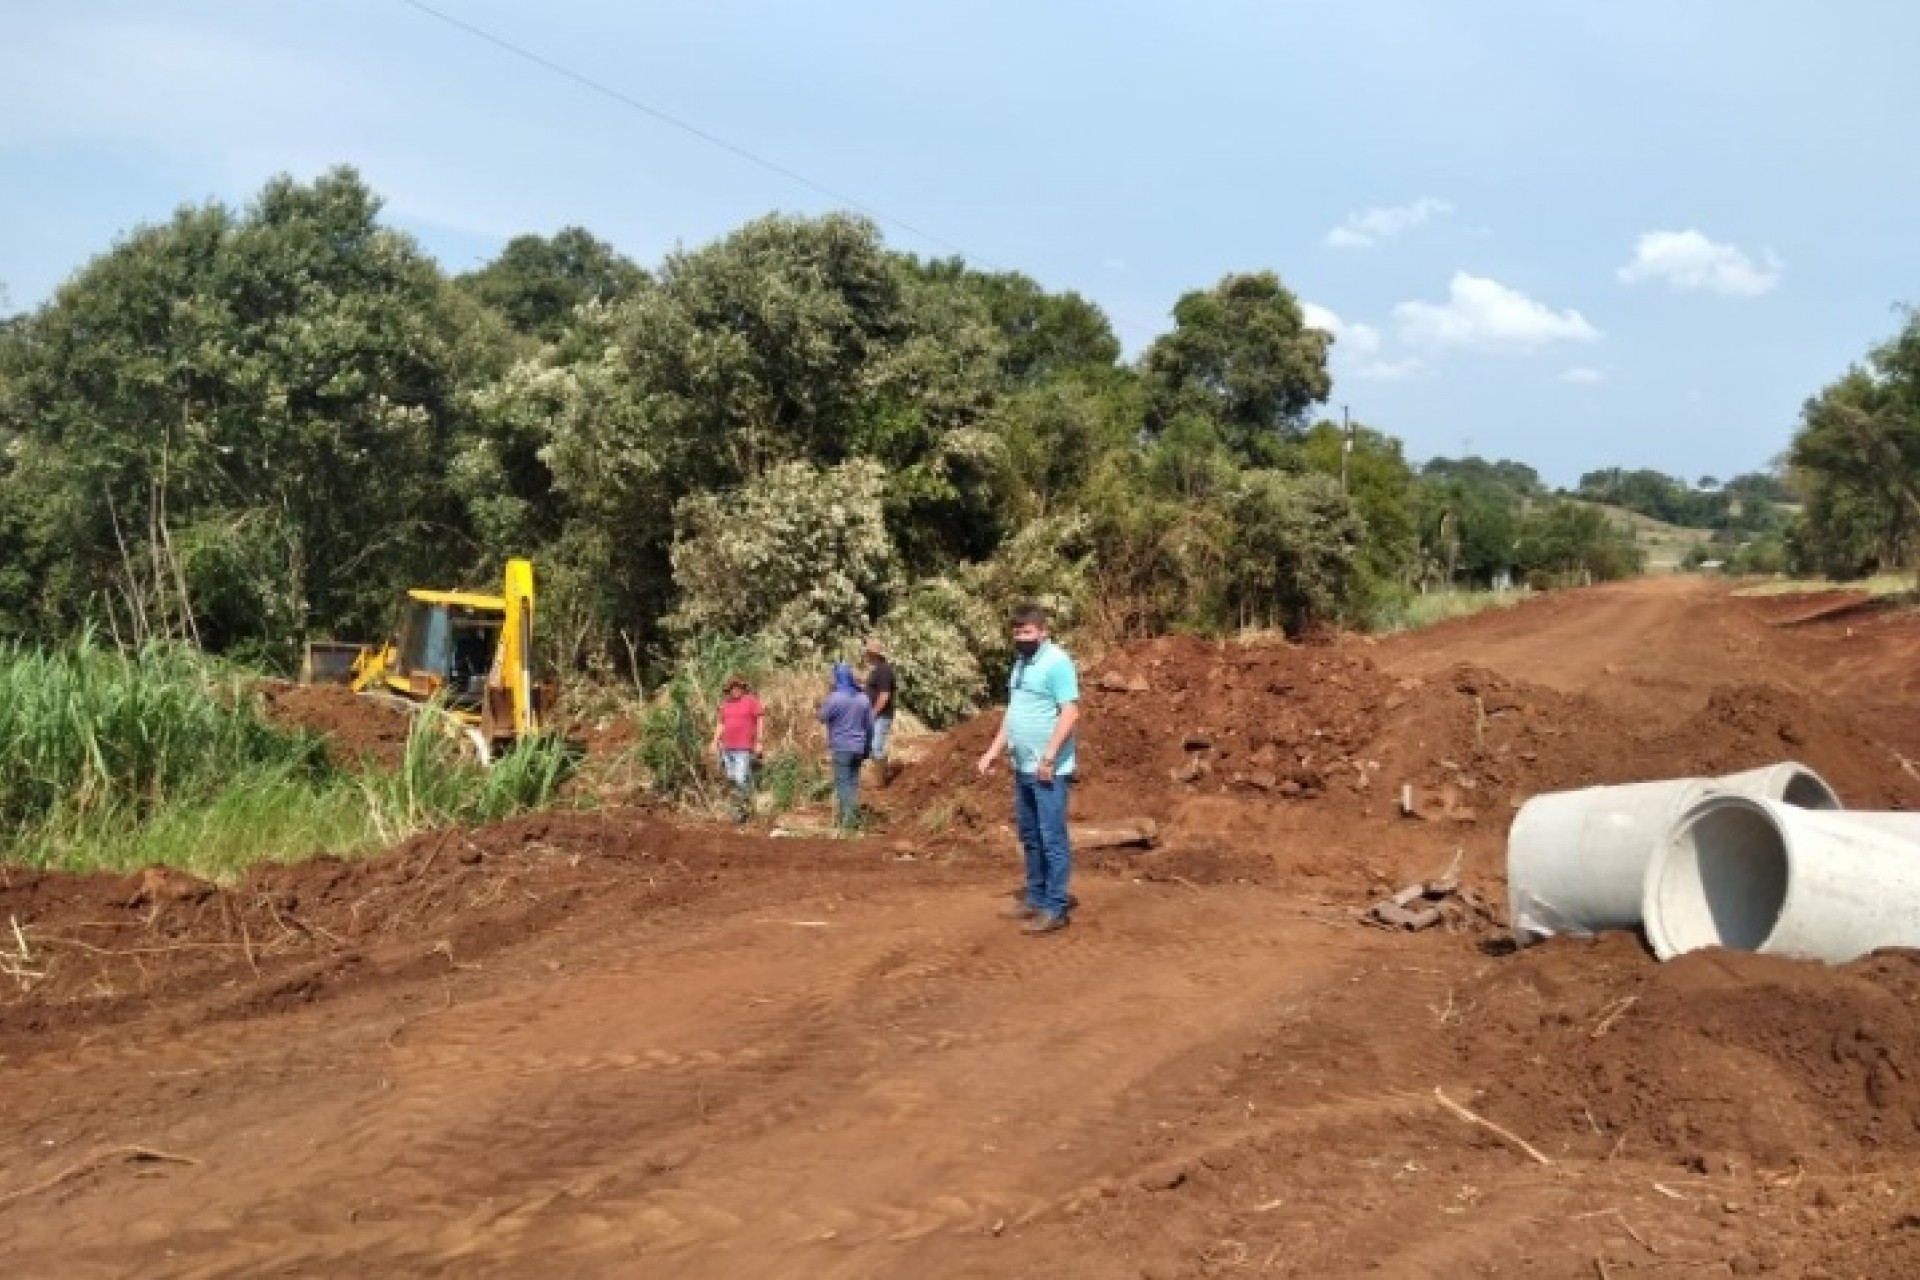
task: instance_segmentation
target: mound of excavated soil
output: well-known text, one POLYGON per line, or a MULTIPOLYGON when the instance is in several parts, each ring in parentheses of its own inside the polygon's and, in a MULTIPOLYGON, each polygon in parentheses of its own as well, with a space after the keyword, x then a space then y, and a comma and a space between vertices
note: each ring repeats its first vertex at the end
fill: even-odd
POLYGON ((1662 779, 1732 773, 1790 759, 1820 771, 1850 808, 1899 809, 1920 805, 1920 780, 1904 772, 1886 746, 1864 733, 1856 717, 1821 700, 1770 685, 1728 684, 1710 691, 1705 706, 1669 729, 1649 730, 1592 695, 1568 694, 1516 681, 1478 667, 1460 666, 1440 677, 1403 679, 1387 702, 1384 733, 1369 749, 1384 783, 1413 783, 1423 812, 1440 817, 1472 815, 1501 828, 1525 799, 1543 792, 1662 779))
POLYGON ((1831 590, 1805 593, 1789 593, 1767 596, 1742 597, 1740 602, 1756 616, 1773 626, 1792 627, 1882 613, 1890 609, 1891 601, 1857 590, 1831 590))
POLYGON ((1625 934, 1593 942, 1553 942, 1508 960, 1460 1000, 1454 1043, 1461 1062, 1484 1087, 1484 1113, 1547 1149, 1602 1156, 1618 1147, 1644 1158, 1650 1149, 1694 1167, 1720 1169, 1728 1158, 1775 1169, 1841 1166, 1920 1149, 1920 954, 1888 951, 1839 968, 1746 953, 1699 952, 1659 965, 1625 934))
POLYGON ((305 729, 325 738, 331 759, 342 765, 364 760, 383 768, 395 768, 402 762, 411 726, 410 718, 391 707, 356 695, 341 685, 267 684, 261 688, 269 718, 286 727, 305 729))
MULTIPOLYGON (((1080 740, 1076 814, 1087 818, 1142 816, 1165 820, 1185 796, 1233 794, 1252 802, 1304 800, 1365 789, 1369 785, 1362 750, 1378 733, 1390 680, 1363 656, 1322 648, 1302 648, 1273 642, 1245 645, 1173 637, 1126 646, 1081 675, 1087 727, 1080 740)), ((1000 720, 994 710, 945 735, 901 780, 902 799, 933 804, 980 787, 974 766, 1000 720)), ((998 797, 1005 780, 990 784, 998 797)))
MULTIPOLYGON (((591 908, 617 902, 620 911, 661 910, 711 892, 744 870, 741 859, 755 844, 729 833, 689 830, 632 811, 532 814, 483 828, 449 828, 416 837, 376 857, 358 860, 323 857, 292 865, 261 865, 231 889, 158 867, 129 876, 0 870, 0 917, 19 922, 33 957, 34 980, 0 986, 0 1051, 12 1032, 37 1042, 50 1034, 141 1015, 159 998, 206 1001, 195 1016, 212 1019, 241 1016, 281 1004, 305 1003, 336 989, 430 977, 489 955, 591 908)), ((752 868, 805 877, 822 868, 833 874, 866 855, 850 842, 788 841, 777 866, 752 868)))
MULTIPOLYGON (((1902 771, 1892 751, 1868 735, 1858 717, 1821 699, 1772 685, 1743 683, 1725 685, 1711 692, 1706 707, 1672 733, 1651 737, 1640 746, 1640 758, 1656 769, 1676 761, 1689 771, 1707 774, 1732 772, 1782 760, 1799 760, 1822 774, 1850 809, 1902 809, 1920 804, 1920 780, 1902 771)), ((1656 773, 1647 776, 1680 776, 1680 772, 1656 773)))

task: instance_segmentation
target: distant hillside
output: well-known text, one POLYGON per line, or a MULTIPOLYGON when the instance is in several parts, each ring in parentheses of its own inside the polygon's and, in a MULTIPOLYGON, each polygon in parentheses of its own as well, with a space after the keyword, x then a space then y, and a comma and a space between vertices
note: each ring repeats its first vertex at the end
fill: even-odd
POLYGON ((1705 547, 1712 541, 1713 531, 1670 524, 1628 509, 1608 504, 1569 499, 1601 511, 1614 527, 1631 533, 1636 544, 1645 554, 1647 571, 1651 573, 1677 572, 1689 551, 1695 547, 1705 547))
POLYGON ((1692 482, 1651 470, 1609 469, 1586 473, 1569 496, 1629 511, 1673 527, 1719 531, 1734 535, 1756 536, 1782 531, 1788 520, 1787 506, 1796 499, 1779 476, 1767 473, 1747 473, 1722 482, 1708 476, 1692 482))

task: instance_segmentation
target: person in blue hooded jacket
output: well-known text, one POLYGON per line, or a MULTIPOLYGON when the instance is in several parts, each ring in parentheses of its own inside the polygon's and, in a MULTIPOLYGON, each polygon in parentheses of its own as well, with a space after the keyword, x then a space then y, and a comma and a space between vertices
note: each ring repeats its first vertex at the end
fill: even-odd
POLYGON ((837 823, 845 831, 858 825, 860 772, 867 755, 873 721, 871 701, 861 688, 849 664, 837 663, 833 666, 831 687, 818 712, 818 718, 825 728, 828 749, 831 756, 837 807, 837 823))

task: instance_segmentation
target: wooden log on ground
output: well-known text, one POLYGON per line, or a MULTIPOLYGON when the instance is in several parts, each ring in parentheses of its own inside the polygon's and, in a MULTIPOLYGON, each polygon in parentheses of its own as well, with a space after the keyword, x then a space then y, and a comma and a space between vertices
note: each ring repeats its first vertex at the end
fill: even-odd
POLYGON ((1149 848, 1156 846, 1159 840, 1158 824, 1150 819, 1136 819, 1119 822, 1092 824, 1070 824, 1069 831, 1071 842, 1076 851, 1134 846, 1149 848))

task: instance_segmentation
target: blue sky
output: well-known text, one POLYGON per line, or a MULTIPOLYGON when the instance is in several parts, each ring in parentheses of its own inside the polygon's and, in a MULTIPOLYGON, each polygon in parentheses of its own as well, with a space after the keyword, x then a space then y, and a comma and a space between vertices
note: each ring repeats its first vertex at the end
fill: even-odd
MULTIPOLYGON (((894 246, 1019 270, 1102 303, 1132 351, 1163 329, 1175 298, 1235 270, 1274 269, 1337 334, 1334 404, 1405 440, 1414 459, 1465 451, 1518 458, 1560 484, 1600 465, 1649 466, 1691 477, 1761 468, 1787 444, 1801 402, 1901 323, 1893 305, 1920 301, 1920 168, 1910 161, 1920 9, 1888 0, 1586 0, 1074 2, 840 3, 434 0, 437 8, 726 139, 945 243, 885 226, 894 246)), ((388 215, 455 271, 481 264, 512 234, 581 224, 647 265, 768 211, 820 212, 836 202, 436 21, 402 0, 85 0, 34 6, 15 0, 0 45, 0 279, 14 310, 33 307, 118 234, 192 200, 243 202, 271 175, 353 163, 386 198, 388 215)))

